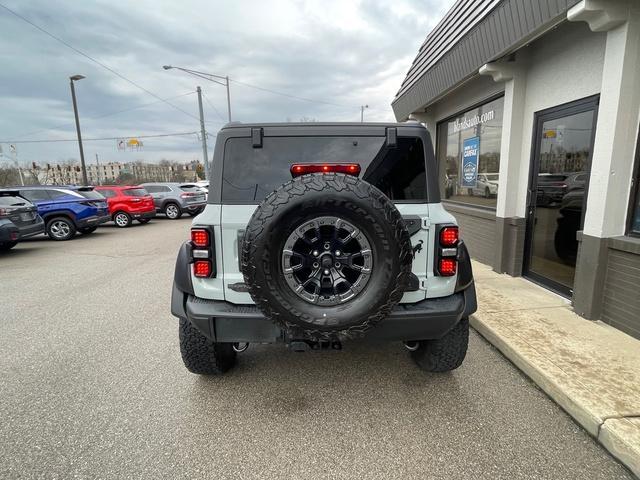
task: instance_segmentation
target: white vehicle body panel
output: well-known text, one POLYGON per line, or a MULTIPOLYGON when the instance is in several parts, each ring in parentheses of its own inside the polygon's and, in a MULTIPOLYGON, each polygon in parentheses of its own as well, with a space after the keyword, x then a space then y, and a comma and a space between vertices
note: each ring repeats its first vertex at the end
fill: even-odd
MULTIPOLYGON (((197 278, 192 274, 192 280, 195 296, 206 299, 223 300, 236 304, 253 304, 249 293, 234 291, 229 285, 244 283, 244 278, 240 271, 239 260, 240 250, 239 233, 244 230, 258 205, 217 205, 209 204, 202 213, 194 219, 193 226, 213 227, 215 239, 215 264, 217 272, 216 278, 207 279, 197 278)), ((454 293, 457 276, 447 277, 435 276, 434 269, 436 242, 436 224, 456 224, 455 218, 443 208, 442 204, 405 204, 397 203, 396 206, 403 216, 419 216, 421 220, 421 229, 411 237, 411 242, 414 247, 422 241, 422 250, 416 253, 412 266, 412 272, 419 278, 419 290, 405 293, 400 303, 414 303, 425 299, 447 296, 454 293)))

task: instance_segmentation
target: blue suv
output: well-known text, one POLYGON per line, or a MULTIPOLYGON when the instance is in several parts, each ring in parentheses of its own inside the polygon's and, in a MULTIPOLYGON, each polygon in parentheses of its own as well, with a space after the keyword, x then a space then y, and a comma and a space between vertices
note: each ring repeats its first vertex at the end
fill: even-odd
POLYGON ((22 196, 26 198, 37 206, 38 212, 45 222, 45 233, 53 240, 62 241, 72 239, 77 231, 82 234, 89 234, 96 230, 98 225, 112 220, 109 214, 106 198, 91 187, 61 186, 26 186, 17 188, 22 196))

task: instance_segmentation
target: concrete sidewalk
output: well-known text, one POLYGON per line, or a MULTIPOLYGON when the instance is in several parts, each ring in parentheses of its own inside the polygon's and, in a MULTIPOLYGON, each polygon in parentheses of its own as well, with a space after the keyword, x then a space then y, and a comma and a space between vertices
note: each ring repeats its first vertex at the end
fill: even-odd
POLYGON ((640 342, 604 323, 586 320, 574 314, 568 301, 527 280, 498 274, 485 265, 474 261, 474 272, 477 289, 479 310, 471 319, 471 325, 535 382, 613 455, 640 477, 640 342))

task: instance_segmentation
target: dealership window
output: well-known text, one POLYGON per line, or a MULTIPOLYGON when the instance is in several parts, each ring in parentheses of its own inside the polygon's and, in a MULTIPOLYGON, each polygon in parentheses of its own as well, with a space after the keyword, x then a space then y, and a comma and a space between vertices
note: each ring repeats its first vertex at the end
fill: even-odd
POLYGON ((495 208, 497 201, 503 109, 503 98, 500 97, 439 123, 437 130, 437 147, 439 182, 442 198, 451 201, 495 208))

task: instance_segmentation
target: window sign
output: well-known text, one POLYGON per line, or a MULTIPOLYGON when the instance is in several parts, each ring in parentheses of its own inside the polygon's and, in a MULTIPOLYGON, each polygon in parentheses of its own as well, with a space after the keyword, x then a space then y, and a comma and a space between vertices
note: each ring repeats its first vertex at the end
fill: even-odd
POLYGON ((503 112, 503 98, 499 97, 439 123, 437 129, 437 143, 438 175, 442 198, 447 201, 495 208, 497 203, 503 112))
POLYGON ((462 161, 462 179, 461 186, 466 187, 476 187, 477 185, 478 164, 479 154, 479 137, 476 136, 465 140, 463 144, 462 161))

